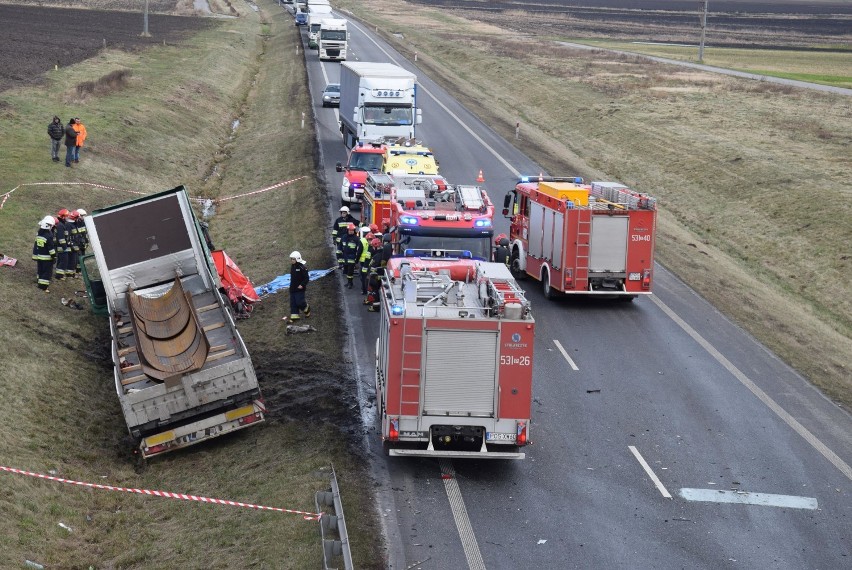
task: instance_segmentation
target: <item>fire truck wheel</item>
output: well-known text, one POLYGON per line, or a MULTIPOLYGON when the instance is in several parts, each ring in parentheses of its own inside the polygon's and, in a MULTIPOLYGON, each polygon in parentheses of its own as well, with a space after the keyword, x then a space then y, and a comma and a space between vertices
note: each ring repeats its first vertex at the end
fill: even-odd
POLYGON ((514 249, 511 258, 510 269, 514 277, 518 280, 524 280, 527 276, 526 272, 520 269, 520 264, 519 253, 517 249, 514 249))
POLYGON ((552 299, 555 297, 555 293, 554 289, 550 285, 549 271, 545 267, 542 271, 541 282, 542 280, 543 293, 546 299, 552 299))

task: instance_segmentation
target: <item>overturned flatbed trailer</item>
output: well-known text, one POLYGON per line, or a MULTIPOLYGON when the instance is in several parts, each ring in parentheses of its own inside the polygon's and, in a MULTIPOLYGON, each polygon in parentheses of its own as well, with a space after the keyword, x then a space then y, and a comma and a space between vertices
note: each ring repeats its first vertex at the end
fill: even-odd
POLYGON ((97 280, 87 274, 88 290, 101 291, 107 305, 112 343, 115 387, 129 431, 141 456, 146 458, 204 441, 264 421, 265 410, 251 359, 220 291, 218 276, 194 214, 185 187, 180 187, 95 211, 85 219, 97 265, 97 280))

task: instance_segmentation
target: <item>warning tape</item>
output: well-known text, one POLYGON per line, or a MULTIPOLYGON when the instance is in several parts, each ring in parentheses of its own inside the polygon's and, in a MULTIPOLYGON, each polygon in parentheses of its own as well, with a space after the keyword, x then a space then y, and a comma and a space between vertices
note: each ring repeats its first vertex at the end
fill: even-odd
MULTIPOLYGON (((123 189, 102 184, 85 182, 40 182, 36 183, 22 183, 3 195, 0 201, 0 211, 13 192, 25 186, 84 186, 134 194, 144 196, 149 195, 149 193, 139 191, 123 189)), ((197 202, 203 203, 209 200, 216 204, 225 201, 258 194, 291 184, 307 177, 301 176, 290 180, 283 181, 261 189, 246 193, 217 199, 210 199, 198 197, 191 199, 197 202)))
POLYGON ((132 493, 190 501, 193 501, 248 508, 259 510, 280 512, 303 515, 304 520, 320 520, 322 513, 311 512, 258 505, 242 502, 163 491, 120 487, 70 480, 53 476, 31 472, 9 467, 0 466, 0 470, 12 473, 24 475, 57 482, 105 490, 132 493))

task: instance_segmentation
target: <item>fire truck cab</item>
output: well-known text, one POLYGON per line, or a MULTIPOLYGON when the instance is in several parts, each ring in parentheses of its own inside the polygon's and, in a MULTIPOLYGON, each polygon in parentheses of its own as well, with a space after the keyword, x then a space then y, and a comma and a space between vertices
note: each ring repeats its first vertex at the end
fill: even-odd
POLYGON ((415 258, 397 257, 388 261, 381 299, 380 332, 376 348, 376 389, 385 451, 391 456, 433 456, 520 459, 526 456, 521 450, 528 442, 532 395, 532 364, 535 323, 523 291, 503 264, 455 258, 415 258))
POLYGON ((645 194, 638 193, 617 182, 594 182, 585 185, 581 178, 540 177, 531 180, 524 178, 505 197, 503 214, 510 219, 511 269, 518 278, 529 275, 541 281, 545 296, 549 298, 558 293, 609 296, 632 300, 637 296, 651 294, 657 210, 655 199, 645 194))

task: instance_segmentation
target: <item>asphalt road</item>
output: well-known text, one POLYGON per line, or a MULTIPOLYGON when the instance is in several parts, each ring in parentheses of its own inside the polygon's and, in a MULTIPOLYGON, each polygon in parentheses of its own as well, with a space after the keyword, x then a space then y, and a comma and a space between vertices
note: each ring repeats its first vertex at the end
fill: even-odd
MULTIPOLYGON (((352 334, 349 349, 358 372, 375 472, 381 483, 378 506, 386 528, 389 567, 397 569, 636 568, 843 568, 852 563, 852 418, 821 395, 779 359, 719 313, 659 264, 655 270, 655 295, 628 303, 599 300, 545 300, 536 281, 524 282, 537 321, 532 439, 525 461, 388 459, 381 454, 371 397, 377 318, 364 310, 358 290, 345 292, 352 334)), ((355 22, 350 22, 350 61, 392 61, 417 73, 423 121, 417 136, 434 149, 443 174, 453 183, 472 183, 482 168, 491 198, 499 204, 519 174, 542 172, 541 168, 465 110, 421 72, 355 22)), ((339 63, 319 63, 313 50, 305 53, 318 127, 319 149, 330 198, 329 213, 336 218, 341 177, 333 165, 346 157, 337 127, 337 109, 323 109, 317 98, 325 83, 338 81, 339 63)), ((507 231, 507 222, 500 218, 496 230, 507 231)))

